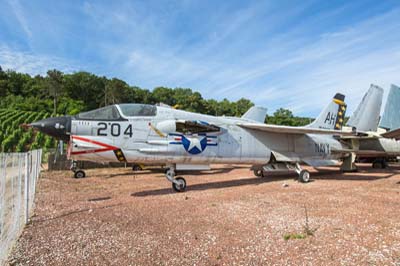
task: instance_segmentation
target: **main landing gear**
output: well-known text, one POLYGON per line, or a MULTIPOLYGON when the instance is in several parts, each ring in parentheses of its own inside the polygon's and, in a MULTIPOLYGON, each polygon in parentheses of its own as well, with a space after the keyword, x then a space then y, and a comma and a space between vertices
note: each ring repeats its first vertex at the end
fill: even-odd
POLYGON ((254 169, 253 172, 255 176, 260 177, 265 177, 263 169, 254 169))
POLYGON ((139 171, 143 170, 143 167, 139 164, 133 164, 132 166, 132 170, 135 171, 139 171))
POLYGON ((301 168, 301 166, 297 163, 296 162, 295 169, 296 173, 299 175, 298 180, 303 183, 308 183, 310 180, 310 175, 309 171, 306 170, 301 168))
POLYGON ((185 191, 186 187, 186 180, 182 177, 178 176, 177 178, 176 176, 175 167, 172 165, 171 167, 170 165, 166 171, 165 175, 169 182, 170 181, 172 183, 172 187, 174 191, 178 192, 182 192, 185 191))
POLYGON ((265 177, 267 172, 276 172, 289 171, 294 170, 298 175, 298 180, 303 183, 306 183, 310 181, 310 173, 308 170, 302 169, 300 165, 298 163, 294 164, 292 163, 278 162, 274 162, 261 166, 253 166, 252 170, 253 170, 255 176, 260 177, 265 177))
POLYGON ((384 158, 378 158, 374 160, 372 164, 372 167, 378 169, 384 169, 388 167, 388 164, 386 159, 384 158))
POLYGON ((70 168, 72 172, 73 170, 74 174, 74 178, 78 179, 79 178, 85 178, 86 176, 86 174, 84 170, 80 169, 77 167, 77 163, 76 161, 72 161, 71 167, 70 168))

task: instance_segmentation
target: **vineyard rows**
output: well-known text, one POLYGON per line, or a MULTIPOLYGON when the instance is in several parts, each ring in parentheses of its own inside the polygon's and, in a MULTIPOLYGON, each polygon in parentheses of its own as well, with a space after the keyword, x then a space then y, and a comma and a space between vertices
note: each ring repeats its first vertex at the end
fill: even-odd
POLYGON ((3 152, 24 152, 33 149, 42 148, 46 150, 54 147, 55 143, 53 139, 39 132, 29 129, 25 129, 20 125, 26 124, 49 117, 50 113, 25 111, 6 109, 0 109, 0 150, 3 152))

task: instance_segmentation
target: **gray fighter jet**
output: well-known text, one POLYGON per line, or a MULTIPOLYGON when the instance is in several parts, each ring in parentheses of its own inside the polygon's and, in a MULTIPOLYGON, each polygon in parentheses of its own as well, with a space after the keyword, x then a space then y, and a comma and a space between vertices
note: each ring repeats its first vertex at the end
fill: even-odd
MULTIPOLYGON (((352 147, 354 156, 365 159, 368 158, 372 161, 373 168, 386 168, 388 158, 392 158, 400 155, 400 124, 399 112, 400 110, 400 88, 394 85, 392 85, 389 93, 381 120, 380 119, 380 114, 383 96, 383 89, 375 85, 371 86, 362 99, 354 113, 350 118, 347 125, 353 128, 353 130, 362 133, 355 136, 345 136, 341 138, 349 143, 347 144, 352 147)), ((347 165, 345 170, 355 170, 354 160, 351 165, 347 165)))
MULTIPOLYGON (((350 147, 339 137, 353 135, 353 132, 345 132, 341 130, 346 109, 343 95, 338 93, 315 121, 305 127, 295 127, 264 124, 266 109, 259 107, 252 107, 241 117, 212 116, 178 110, 169 107, 140 104, 117 104, 72 116, 54 117, 32 123, 31 126, 51 136, 68 142, 68 155, 73 160, 85 160, 101 162, 131 162, 147 164, 161 163, 167 165, 166 177, 172 184, 173 189, 178 192, 186 190, 186 182, 184 178, 176 175, 176 167, 180 164, 203 164, 218 163, 251 164, 255 175, 262 176, 265 172, 287 169, 296 171, 301 182, 309 182, 310 172, 301 168, 300 163, 305 163, 312 166, 318 166, 336 164, 338 159, 348 156, 350 147)), ((76 178, 85 177, 85 171, 74 168, 76 178)))

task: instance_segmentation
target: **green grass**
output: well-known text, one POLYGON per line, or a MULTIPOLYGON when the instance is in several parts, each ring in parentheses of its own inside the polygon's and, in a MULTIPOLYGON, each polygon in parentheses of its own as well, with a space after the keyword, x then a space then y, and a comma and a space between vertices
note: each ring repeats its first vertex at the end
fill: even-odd
POLYGON ((285 241, 292 239, 304 239, 308 236, 306 234, 300 233, 286 233, 288 234, 284 234, 283 238, 285 239, 283 240, 287 240, 285 241))

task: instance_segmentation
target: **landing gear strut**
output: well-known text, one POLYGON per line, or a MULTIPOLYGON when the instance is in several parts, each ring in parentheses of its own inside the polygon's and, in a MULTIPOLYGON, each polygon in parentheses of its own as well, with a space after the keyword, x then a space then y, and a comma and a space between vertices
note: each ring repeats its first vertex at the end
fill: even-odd
POLYGON ((85 170, 84 172, 83 170, 78 168, 77 166, 77 162, 76 161, 72 161, 70 169, 74 172, 74 178, 78 179, 79 178, 85 178, 86 176, 85 170))
POLYGON ((172 164, 167 170, 165 174, 166 178, 172 183, 172 187, 174 191, 178 192, 182 192, 185 191, 186 187, 186 180, 182 177, 176 177, 175 167, 172 164))
POLYGON ((304 183, 308 183, 310 180, 310 175, 309 171, 306 170, 301 168, 301 166, 297 163, 296 162, 295 169, 296 173, 300 176, 298 178, 300 182, 304 183))

